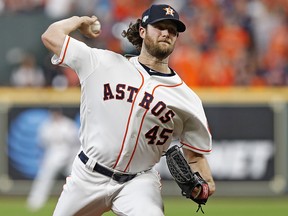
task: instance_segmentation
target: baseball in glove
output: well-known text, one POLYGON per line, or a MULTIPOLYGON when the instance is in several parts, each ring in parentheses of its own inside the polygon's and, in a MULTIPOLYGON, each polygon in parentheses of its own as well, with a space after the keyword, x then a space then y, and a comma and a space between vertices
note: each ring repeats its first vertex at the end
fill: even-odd
POLYGON ((193 172, 190 167, 183 155, 181 151, 179 146, 175 145, 169 149, 165 154, 168 168, 172 176, 182 191, 182 195, 192 200, 198 204, 198 208, 196 212, 198 212, 200 208, 203 214, 204 213, 201 205, 205 205, 208 199, 209 191, 208 183, 202 178, 198 172, 193 172))

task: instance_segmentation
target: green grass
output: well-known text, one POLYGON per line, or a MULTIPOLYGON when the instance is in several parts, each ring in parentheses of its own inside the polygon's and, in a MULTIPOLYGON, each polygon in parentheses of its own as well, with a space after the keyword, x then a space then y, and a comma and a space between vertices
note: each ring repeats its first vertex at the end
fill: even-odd
MULTIPOLYGON (((259 216, 257 215, 266 216, 276 215, 279 216, 286 216, 288 212, 288 197, 268 198, 226 198, 212 197, 208 202, 203 208, 206 216, 259 216)), ((35 213, 30 212, 25 205, 25 198, 23 197, 12 198, 12 197, 7 198, 3 197, 0 197, 0 215, 11 216, 51 216, 56 202, 56 198, 51 198, 45 207, 39 211, 35 213)), ((190 201, 181 197, 175 198, 164 198, 165 210, 165 216, 186 216, 197 215, 196 211, 197 205, 190 201)), ((107 216, 115 216, 110 212, 103 215, 107 216)), ((198 215, 202 215, 202 213, 198 211, 198 215)))

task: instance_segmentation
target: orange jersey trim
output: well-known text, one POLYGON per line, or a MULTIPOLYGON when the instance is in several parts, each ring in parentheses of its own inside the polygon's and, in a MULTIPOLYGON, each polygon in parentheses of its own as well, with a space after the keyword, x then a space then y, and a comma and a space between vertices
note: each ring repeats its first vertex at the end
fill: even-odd
MULTIPOLYGON (((148 111, 149 110, 146 110, 142 118, 139 130, 138 129, 138 133, 135 145, 133 151, 133 152, 125 169, 124 172, 127 170, 130 165, 133 158, 138 145, 139 138, 140 136, 140 132, 141 132, 144 120, 148 111)), ((155 91, 158 87, 163 87, 172 88, 177 87, 183 84, 183 80, 181 83, 174 85, 165 85, 161 84, 156 86, 155 87, 152 92, 152 95, 154 95, 155 91)))
POLYGON ((136 94, 135 99, 133 100, 129 115, 124 136, 122 143, 121 148, 116 161, 113 167, 114 170, 117 165, 119 161, 122 154, 122 152, 124 148, 124 144, 126 140, 129 127, 131 118, 133 111, 135 102, 139 92, 141 91, 139 90, 143 87, 144 83, 144 77, 142 73, 138 70, 139 74, 141 75, 141 79, 142 81, 137 93, 136 94))
POLYGON ((212 149, 208 150, 210 149, 206 150, 200 149, 189 145, 183 142, 179 142, 182 144, 187 147, 200 152, 208 153, 212 151, 212 149))
POLYGON ((59 64, 62 64, 65 58, 68 47, 70 40, 70 36, 68 36, 68 41, 66 42, 66 46, 65 47, 63 56, 59 64))

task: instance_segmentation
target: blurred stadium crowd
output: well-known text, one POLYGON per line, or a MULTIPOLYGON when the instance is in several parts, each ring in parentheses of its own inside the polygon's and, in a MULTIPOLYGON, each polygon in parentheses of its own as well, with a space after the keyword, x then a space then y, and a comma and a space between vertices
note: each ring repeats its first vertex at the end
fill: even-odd
MULTIPOLYGON (((154 0, 135 1, 131 0, 60 0, 0 0, 0 14, 9 13, 32 13, 40 10, 53 20, 57 20, 74 15, 96 15, 102 23, 102 35, 96 40, 92 40, 76 35, 79 39, 84 40, 91 46, 112 50, 121 53, 137 54, 135 49, 121 37, 122 30, 126 29, 129 23, 140 17, 143 10, 153 3, 164 3, 169 4, 179 11, 181 17, 188 28, 186 32, 181 34, 170 62, 173 69, 177 71, 186 83, 191 86, 218 86, 284 86, 288 84, 288 0, 176 0, 168 0, 164 1, 154 0)), ((46 62, 36 63, 31 55, 27 55, 17 70, 11 72, 11 85, 18 86, 47 86, 54 85, 77 86, 78 80, 74 73, 70 73, 69 68, 57 68, 50 66, 49 58, 42 60, 46 62)))

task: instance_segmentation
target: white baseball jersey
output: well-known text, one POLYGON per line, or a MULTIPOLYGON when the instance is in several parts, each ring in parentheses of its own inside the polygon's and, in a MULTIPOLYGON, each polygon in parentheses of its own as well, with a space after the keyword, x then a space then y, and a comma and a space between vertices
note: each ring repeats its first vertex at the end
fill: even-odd
POLYGON ((184 147, 202 154, 209 153, 212 147, 211 138, 202 104, 199 98, 181 79, 175 72, 168 75, 158 73, 150 74, 138 61, 138 57, 127 58, 119 54, 106 50, 91 48, 85 44, 67 36, 60 56, 53 56, 51 63, 70 66, 78 74, 81 85, 81 96, 80 119, 81 123, 80 138, 83 150, 87 155, 102 164, 117 170, 132 173, 150 169, 157 163, 170 144, 173 139, 179 139, 184 147))

